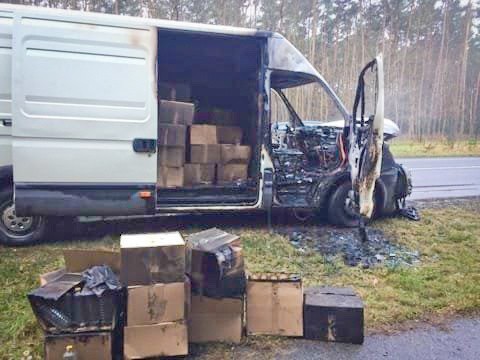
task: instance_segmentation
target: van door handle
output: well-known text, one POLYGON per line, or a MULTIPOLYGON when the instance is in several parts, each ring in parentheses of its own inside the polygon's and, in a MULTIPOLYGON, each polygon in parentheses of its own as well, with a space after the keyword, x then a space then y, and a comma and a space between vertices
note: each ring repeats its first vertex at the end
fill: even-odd
POLYGON ((7 127, 11 127, 12 125, 12 120, 10 119, 1 119, 1 122, 3 126, 7 127))
POLYGON ((157 140, 155 139, 147 139, 137 138, 133 140, 133 149, 135 152, 144 153, 156 153, 157 149, 157 140))

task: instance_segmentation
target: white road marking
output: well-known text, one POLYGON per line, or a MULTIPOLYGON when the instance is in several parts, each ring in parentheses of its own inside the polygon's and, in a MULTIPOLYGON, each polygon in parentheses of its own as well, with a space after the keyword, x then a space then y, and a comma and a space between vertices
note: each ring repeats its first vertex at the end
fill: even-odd
POLYGON ((408 168, 408 170, 445 170, 464 169, 480 169, 480 165, 478 166, 463 166, 453 167, 455 166, 449 167, 435 167, 417 168, 408 168))

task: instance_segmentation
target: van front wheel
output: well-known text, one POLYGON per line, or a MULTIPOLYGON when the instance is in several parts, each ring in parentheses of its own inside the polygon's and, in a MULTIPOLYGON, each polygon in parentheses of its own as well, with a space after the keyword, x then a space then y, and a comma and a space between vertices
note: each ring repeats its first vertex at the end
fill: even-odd
MULTIPOLYGON (((355 227, 359 225, 358 217, 355 211, 347 200, 349 192, 352 188, 351 181, 345 181, 338 186, 333 192, 328 203, 327 213, 329 222, 333 224, 348 227, 355 227)), ((374 191, 374 203, 373 218, 377 212, 378 196, 376 191, 374 191)))
POLYGON ((40 242, 45 232, 46 226, 45 218, 40 216, 32 216, 28 217, 24 216, 17 216, 13 201, 13 192, 10 190, 0 190, 0 243, 6 245, 15 246, 32 245, 40 242))

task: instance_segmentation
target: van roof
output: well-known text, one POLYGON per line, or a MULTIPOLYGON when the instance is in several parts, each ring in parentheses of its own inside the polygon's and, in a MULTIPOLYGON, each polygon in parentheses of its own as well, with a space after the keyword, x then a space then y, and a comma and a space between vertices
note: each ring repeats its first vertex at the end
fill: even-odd
POLYGON ((71 10, 47 8, 43 7, 5 4, 0 4, 0 18, 5 16, 12 17, 16 12, 29 17, 56 20, 64 20, 81 23, 88 23, 100 25, 108 25, 120 27, 127 27, 142 28, 151 26, 163 29, 205 33, 219 34, 252 37, 270 37, 275 34, 271 31, 220 25, 205 24, 179 21, 156 19, 121 15, 107 14, 95 12, 89 12, 77 10, 71 10))

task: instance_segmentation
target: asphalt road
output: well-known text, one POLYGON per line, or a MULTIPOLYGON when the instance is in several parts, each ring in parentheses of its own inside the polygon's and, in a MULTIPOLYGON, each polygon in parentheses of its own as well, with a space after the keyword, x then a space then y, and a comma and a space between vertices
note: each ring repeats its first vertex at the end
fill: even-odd
POLYGON ((480 359, 480 318, 469 319, 467 318, 454 321, 440 328, 428 325, 409 331, 402 332, 394 335, 367 335, 363 345, 357 345, 301 340, 293 341, 272 357, 276 359, 295 359, 299 360, 316 359, 336 359, 340 360, 361 359, 370 359, 441 360, 445 359, 474 360, 480 359))
POLYGON ((413 181, 413 192, 410 199, 415 200, 438 198, 463 197, 480 196, 480 157, 444 157, 442 158, 406 158, 396 159, 398 163, 402 164, 411 172, 413 181))

